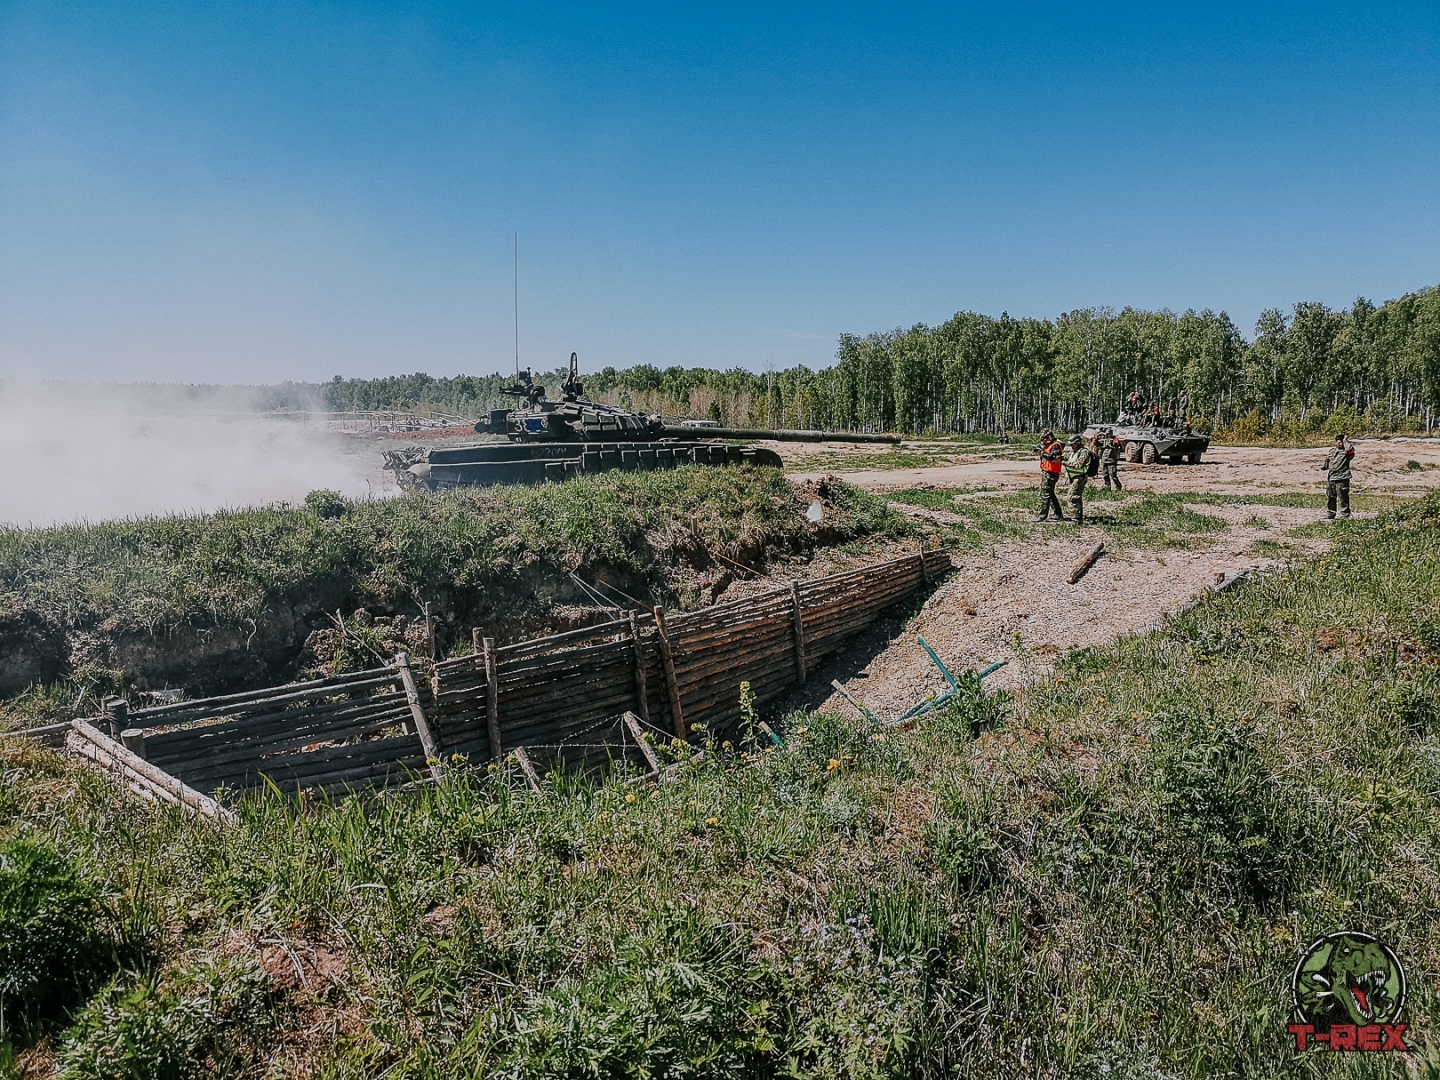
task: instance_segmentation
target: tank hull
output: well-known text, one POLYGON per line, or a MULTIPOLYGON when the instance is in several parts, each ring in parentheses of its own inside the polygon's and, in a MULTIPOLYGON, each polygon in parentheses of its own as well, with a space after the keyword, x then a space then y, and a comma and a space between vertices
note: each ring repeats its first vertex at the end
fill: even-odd
POLYGON ((692 465, 719 466, 748 464, 781 468, 780 456, 767 448, 714 442, 662 441, 610 442, 591 441, 534 443, 498 442, 387 453, 386 468, 394 473, 402 489, 439 491, 461 487, 506 484, 536 484, 613 471, 650 471, 692 465))

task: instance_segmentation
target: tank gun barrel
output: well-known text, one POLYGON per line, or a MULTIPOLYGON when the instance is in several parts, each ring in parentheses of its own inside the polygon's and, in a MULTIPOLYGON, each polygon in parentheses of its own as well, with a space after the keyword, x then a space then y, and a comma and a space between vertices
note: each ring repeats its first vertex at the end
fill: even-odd
POLYGON ((902 441, 899 435, 784 429, 752 429, 666 425, 661 428, 659 437, 691 440, 710 439, 765 440, 809 442, 877 443, 898 444, 902 441))

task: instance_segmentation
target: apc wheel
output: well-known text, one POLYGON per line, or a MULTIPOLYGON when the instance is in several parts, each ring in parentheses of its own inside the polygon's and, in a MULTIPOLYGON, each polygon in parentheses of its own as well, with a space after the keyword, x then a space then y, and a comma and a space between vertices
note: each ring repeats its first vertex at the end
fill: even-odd
POLYGON ((1202 460, 1202 452, 1195 452, 1186 456, 1185 460, 1188 464, 1195 465, 1201 464, 1202 460))
POLYGON ((1144 443, 1142 446, 1142 462, 1147 465, 1155 464, 1158 459, 1158 455, 1155 446, 1151 443, 1144 443))
POLYGON ((1124 449, 1125 460, 1130 463, 1134 463, 1140 461, 1140 444, 1133 442, 1126 442, 1124 449))

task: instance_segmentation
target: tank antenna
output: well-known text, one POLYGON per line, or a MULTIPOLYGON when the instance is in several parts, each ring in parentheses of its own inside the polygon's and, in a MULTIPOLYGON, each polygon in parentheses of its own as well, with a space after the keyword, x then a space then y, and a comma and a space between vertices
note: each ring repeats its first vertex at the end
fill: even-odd
POLYGON ((514 317, 515 339, 515 372, 517 379, 519 376, 518 339, 518 230, 514 235, 514 317))

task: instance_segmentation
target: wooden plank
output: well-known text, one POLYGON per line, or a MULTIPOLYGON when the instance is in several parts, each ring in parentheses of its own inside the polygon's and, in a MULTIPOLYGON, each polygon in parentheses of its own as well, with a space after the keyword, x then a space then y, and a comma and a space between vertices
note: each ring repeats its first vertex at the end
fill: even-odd
POLYGON ((233 813, 168 773, 139 757, 82 720, 74 720, 72 724, 72 737, 67 740, 67 745, 79 753, 106 764, 130 781, 152 789, 157 798, 183 805, 206 816, 234 824, 237 820, 233 813))
POLYGON ((167 717, 193 712, 199 713, 215 711, 221 706, 241 706, 248 703, 260 703, 320 696, 355 688, 359 685, 394 681, 394 673, 386 667, 318 680, 284 685, 229 695, 223 695, 137 710, 130 717, 132 722, 142 719, 147 722, 145 726, 152 726, 149 721, 162 716, 167 717))
POLYGON ((670 702, 672 719, 676 736, 684 741, 688 736, 677 684, 673 657, 667 632, 663 609, 657 606, 652 610, 657 626, 657 636, 670 702))
POLYGON ((492 760, 499 761, 503 752, 498 715, 498 664, 494 638, 483 638, 484 661, 487 679, 486 688, 486 711, 490 748, 492 760))
POLYGON ((314 723, 289 726, 278 725, 259 733, 212 739, 196 738, 173 743, 159 741, 164 737, 147 736, 147 758, 167 768, 172 764, 262 753, 268 748, 354 738, 370 730, 407 722, 410 718, 409 709, 402 700, 393 707, 385 709, 367 708, 325 717, 314 723))
POLYGON ((354 774, 360 770, 393 766, 413 767, 423 770, 424 761, 410 737, 397 737, 307 753, 278 755, 251 762, 245 769, 236 769, 211 781, 218 786, 235 782, 237 786, 254 786, 260 776, 297 780, 307 785, 321 782, 321 778, 354 774))
POLYGON ((526 779, 528 785, 534 793, 540 794, 542 790, 540 777, 524 746, 518 746, 513 753, 526 779))
POLYGON ((622 618, 539 638, 531 639, 506 646, 498 650, 508 657, 539 649, 549 648, 571 641, 580 640, 604 634, 613 634, 623 632, 628 625, 628 619, 622 618))
POLYGON ((663 769, 661 763, 655 752, 646 739, 638 717, 632 712, 627 711, 622 716, 622 721, 634 739, 639 749, 649 764, 652 773, 658 777, 663 769))
POLYGON ((803 685, 806 681, 807 677, 805 654, 805 639, 803 609, 801 603, 798 582, 791 581, 791 594, 793 609, 793 628, 796 676, 798 683, 803 685))
POLYGON ((530 743, 535 741, 535 732, 540 729, 559 729, 567 731, 575 731, 591 727, 601 720, 618 715, 634 702, 629 688, 622 686, 618 692, 586 702, 584 711, 572 711, 552 705, 548 708, 534 710, 524 718, 511 719, 507 711, 506 738, 513 741, 530 743))
POLYGON ((633 674, 635 689, 636 705, 640 715, 646 724, 650 723, 645 665, 635 611, 630 611, 629 618, 630 641, 634 656, 633 661, 633 674))
POLYGON ((409 665, 407 652, 401 651, 395 656, 394 665, 399 673, 414 724, 416 733, 421 744, 432 778, 439 782, 442 778, 441 749, 430 728, 422 708, 414 675, 409 665))
POLYGON ((342 733, 341 738, 326 738, 323 734, 318 737, 312 733, 277 742, 249 743, 238 746, 226 745, 209 754, 159 760, 155 762, 194 783, 232 768, 238 763, 291 753, 315 752, 305 748, 314 746, 318 749, 326 744, 355 745, 396 725, 399 717, 391 717, 342 733))
POLYGON ((370 781, 382 780, 384 786, 405 781, 424 764, 412 757, 408 762, 404 759, 385 759, 327 773, 295 774, 261 772, 283 790, 299 790, 313 788, 328 792, 377 786, 370 781))
POLYGON ((147 743, 159 753, 166 753, 184 747, 208 747, 224 742, 239 742, 261 740, 309 730, 321 730, 361 720, 375 714, 389 713, 397 709, 409 712, 404 697, 399 694, 386 694, 316 706, 287 709, 253 724, 249 719, 229 720, 172 730, 147 729, 147 743))
POLYGON ((71 728, 71 720, 63 722, 10 732, 0 733, 0 740, 11 738, 22 738, 44 745, 55 747, 64 746, 66 742, 66 737, 71 728))
POLYGON ((205 713, 165 718, 143 725, 150 729, 165 729, 166 735, 181 730, 190 730, 215 723, 263 725, 274 720, 301 715, 307 712, 347 708, 383 695, 371 693, 367 691, 396 685, 398 681, 393 672, 389 679, 358 685, 353 690, 356 696, 342 696, 352 694, 352 687, 320 695, 302 694, 256 702, 244 707, 223 707, 205 713))
POLYGON ((613 659, 622 659, 628 662, 632 655, 627 633, 626 637, 618 641, 609 641, 595 645, 583 646, 564 651, 549 653, 541 657, 507 660, 500 683, 516 683, 533 684, 557 677, 562 677, 566 669, 587 666, 613 659))

